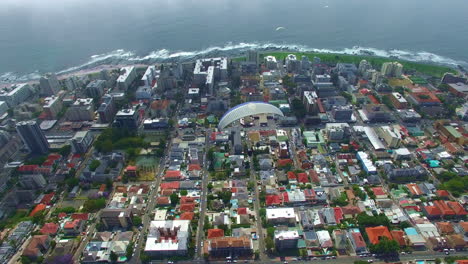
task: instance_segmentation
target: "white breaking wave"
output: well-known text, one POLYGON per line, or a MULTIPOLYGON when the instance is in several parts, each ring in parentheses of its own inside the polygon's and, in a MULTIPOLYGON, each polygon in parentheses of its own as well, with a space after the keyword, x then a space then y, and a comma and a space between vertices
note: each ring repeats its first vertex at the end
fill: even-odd
MULTIPOLYGON (((431 63, 453 67, 462 66, 467 67, 468 63, 464 61, 456 60, 428 52, 424 51, 417 52, 405 50, 387 50, 356 46, 351 48, 337 49, 324 49, 312 48, 304 45, 288 44, 264 43, 244 43, 242 42, 237 44, 229 43, 223 46, 213 46, 206 49, 194 51, 171 51, 167 49, 162 49, 155 51, 143 56, 139 56, 134 52, 121 49, 102 54, 93 55, 86 63, 59 71, 57 74, 64 74, 95 67, 102 65, 128 64, 170 62, 182 62, 204 57, 214 57, 225 56, 230 57, 243 56, 247 50, 270 51, 312 52, 323 53, 330 53, 354 55, 371 55, 381 57, 392 58, 415 62, 420 62, 431 63)), ((25 81, 39 78, 42 73, 36 72, 20 76, 10 72, 0 75, 0 82, 14 82, 25 81)))

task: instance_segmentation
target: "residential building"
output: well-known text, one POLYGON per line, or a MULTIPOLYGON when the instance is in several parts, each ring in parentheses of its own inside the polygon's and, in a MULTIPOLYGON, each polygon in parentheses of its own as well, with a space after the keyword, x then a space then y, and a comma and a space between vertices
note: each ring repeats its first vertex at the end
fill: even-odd
POLYGON ((372 68, 372 65, 371 67, 370 63, 365 60, 361 60, 358 67, 358 72, 362 75, 372 68))
POLYGON ((133 129, 138 127, 139 125, 140 119, 140 115, 138 110, 134 108, 132 109, 125 109, 118 111, 115 117, 114 124, 113 122, 114 127, 126 128, 130 128, 133 129))
POLYGON ((29 243, 25 248, 23 251, 22 256, 28 257, 29 258, 33 260, 35 260, 40 257, 45 255, 48 250, 50 246, 51 238, 47 235, 36 235, 31 237, 31 239, 29 243))
POLYGON ((83 220, 78 219, 65 222, 63 227, 63 231, 65 234, 66 235, 78 235, 83 231, 85 222, 83 220))
POLYGON ((49 144, 43 132, 40 128, 36 121, 22 121, 17 123, 16 128, 17 131, 26 147, 33 153, 42 154, 46 154, 49 150, 49 144))
POLYGON ((318 105, 317 103, 318 97, 315 91, 304 91, 303 96, 303 102, 307 113, 313 115, 318 113, 318 105))
POLYGON ((376 244, 378 244, 380 240, 384 237, 389 238, 387 239, 392 240, 392 237, 387 227, 385 226, 378 226, 374 227, 369 227, 365 228, 367 234, 370 242, 375 245, 376 244))
POLYGON ((22 187, 26 189, 35 190, 46 188, 47 182, 44 177, 40 174, 27 174, 25 175, 21 175, 19 178, 19 182, 22 187))
POLYGON ((46 114, 48 119, 55 119, 59 118, 57 116, 62 109, 62 98, 58 96, 54 96, 54 95, 50 97, 46 97, 44 100, 44 104, 43 107, 44 111, 46 114))
POLYGON ((392 116, 392 114, 385 105, 377 104, 368 104, 363 106, 361 111, 365 116, 369 122, 388 122, 393 120, 391 114, 392 116))
POLYGON ((250 237, 246 236, 242 236, 238 237, 220 237, 212 239, 207 240, 205 243, 204 253, 208 253, 211 257, 224 257, 222 258, 229 257, 233 258, 244 257, 250 257, 253 253, 253 245, 250 237))
POLYGON ((450 83, 448 84, 449 88, 449 91, 456 96, 463 98, 467 96, 468 94, 468 84, 460 82, 456 82, 458 83, 450 83))
POLYGON ((272 70, 276 70, 278 65, 276 58, 273 56, 267 56, 263 59, 265 60, 265 65, 267 69, 272 70))
POLYGON ((158 221, 151 221, 145 246, 144 252, 152 257, 161 256, 183 256, 188 254, 188 245, 190 237, 190 220, 160 220, 158 221))
POLYGON ((33 92, 33 91, 32 87, 28 84, 24 83, 25 84, 15 84, 7 88, 4 88, 0 90, 0 101, 4 101, 10 107, 14 107, 26 101, 32 96, 33 92))
POLYGON ((151 87, 149 86, 139 86, 135 94, 136 99, 139 100, 148 100, 152 99, 153 93, 153 91, 151 87))
POLYGON ((258 51, 254 50, 249 50, 247 53, 247 61, 251 62, 255 62, 255 64, 259 65, 259 56, 258 51))
POLYGON ((11 158, 21 147, 22 146, 21 141, 19 137, 15 135, 11 135, 11 134, 5 131, 0 131, 0 168, 1 166, 3 169, 3 165, 8 162, 11 158))
POLYGON ((86 153, 91 145, 93 141, 93 136, 90 132, 86 131, 78 131, 71 140, 71 142, 72 152, 76 154, 77 153, 86 153))
POLYGON ((389 77, 397 77, 397 78, 401 77, 401 76, 403 72, 403 65, 397 62, 387 62, 382 64, 381 73, 386 76, 389 77))
POLYGON ((401 137, 399 134, 399 132, 394 130, 393 127, 387 126, 382 126, 378 128, 377 129, 377 134, 382 138, 383 138, 387 145, 391 148, 397 148, 400 146, 401 142, 401 137))
POLYGON ((128 66, 130 67, 125 67, 121 68, 120 72, 121 74, 117 79, 117 86, 118 90, 123 91, 127 91, 129 87, 136 78, 137 76, 136 72, 136 68, 133 66, 128 66))
POLYGON ((296 216, 294 210, 294 208, 267 208, 266 211, 267 216, 267 220, 269 223, 276 224, 289 224, 293 225, 296 221, 296 216))
POLYGON ((395 107, 395 108, 400 109, 404 109, 408 107, 408 102, 400 93, 394 92, 393 92, 390 97, 390 99, 395 107))
POLYGON ((88 97, 93 98, 99 98, 104 94, 104 90, 106 86, 106 81, 104 80, 94 80, 87 85, 86 89, 86 93, 88 97))
POLYGON ((118 227, 119 228, 127 228, 131 227, 132 223, 132 215, 133 217, 132 209, 128 208, 129 209, 114 209, 106 208, 101 210, 100 219, 103 224, 108 228, 118 227))
POLYGON ((153 87, 155 84, 157 79, 160 72, 156 70, 156 67, 152 65, 153 66, 149 66, 143 75, 143 76, 141 80, 141 84, 142 86, 153 87))
POLYGON ((350 121, 352 120, 353 110, 352 106, 340 106, 336 107, 333 107, 332 112, 333 119, 338 122, 339 121, 350 121))
POLYGON ((301 68, 301 62, 298 60, 297 59, 296 55, 292 54, 288 54, 285 60, 286 68, 289 72, 299 72, 301 68))
POLYGON ((48 73, 40 78, 40 82, 39 80, 41 90, 41 94, 48 96, 56 95, 61 89, 61 86, 55 74, 53 73, 48 73))
POLYGON ((94 115, 94 109, 93 98, 79 98, 71 105, 67 112, 67 120, 72 121, 90 121, 94 120, 95 116, 94 115))
POLYGON ((274 234, 275 248, 279 251, 287 249, 296 249, 297 247, 298 241, 300 237, 298 231, 294 231, 276 230, 274 234))
POLYGON ((102 102, 97 111, 99 116, 99 119, 100 123, 109 123, 113 121, 116 111, 113 96, 107 94, 102 97, 102 102))

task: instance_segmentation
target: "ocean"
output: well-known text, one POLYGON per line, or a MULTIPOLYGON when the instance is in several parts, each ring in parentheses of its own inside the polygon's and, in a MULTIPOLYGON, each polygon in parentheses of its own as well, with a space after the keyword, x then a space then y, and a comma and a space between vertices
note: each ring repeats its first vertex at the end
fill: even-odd
POLYGON ((36 78, 46 72, 67 73, 104 64, 128 64, 170 61, 184 61, 207 56, 240 56, 250 49, 335 52, 349 54, 366 54, 370 52, 378 56, 395 57, 412 61, 429 62, 452 66, 468 66, 468 0, 283 0, 43 0, 1 0, 0 5, 0 82, 18 82, 36 78))

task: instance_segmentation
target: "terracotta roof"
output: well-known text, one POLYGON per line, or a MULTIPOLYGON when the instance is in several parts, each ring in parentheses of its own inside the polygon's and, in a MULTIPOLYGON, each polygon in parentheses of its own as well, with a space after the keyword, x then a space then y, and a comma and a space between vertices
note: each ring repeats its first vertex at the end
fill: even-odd
POLYGON ((397 241, 400 246, 406 246, 406 241, 404 237, 405 234, 404 231, 400 230, 393 230, 390 232, 393 239, 393 240, 397 241))
POLYGON ((181 176, 181 172, 179 171, 166 171, 165 176, 163 177, 168 178, 180 178, 181 176))
POLYGON ((73 229, 83 220, 78 219, 71 221, 67 221, 64 226, 64 229, 73 229))
POLYGON ((30 242, 23 251, 23 256, 37 257, 39 254, 39 248, 47 248, 46 244, 49 237, 48 235, 36 235, 32 237, 30 242))
POLYGON ((56 234, 58 230, 59 226, 58 224, 54 223, 45 223, 41 229, 40 230, 41 233, 44 234, 56 234))
POLYGON ((356 247, 366 247, 366 244, 363 238, 361 233, 359 232, 351 232, 351 233, 356 245, 356 247))
POLYGON ((157 199, 157 205, 165 205, 170 204, 170 200, 169 197, 165 196, 159 196, 157 199))
POLYGON ((202 170, 201 166, 198 164, 190 164, 188 167, 188 171, 198 171, 202 170))
POLYGON ((416 195, 422 195, 423 193, 419 186, 416 184, 407 184, 406 186, 411 193, 411 194, 416 195))
POLYGON ((187 203, 185 204, 181 204, 179 211, 180 210, 182 212, 193 212, 195 208, 195 204, 193 203, 187 203))
POLYGON ((361 211, 359 207, 350 205, 346 205, 348 206, 341 207, 342 211, 344 215, 356 215, 360 213, 361 211))
POLYGON ((197 199, 193 197, 183 196, 180 198, 180 202, 181 204, 194 202, 197 199))
POLYGON ((35 170, 35 169, 39 167, 38 165, 23 165, 18 168, 19 173, 20 172, 31 172, 35 170))
POLYGON ((375 195, 386 195, 386 194, 382 187, 376 187, 372 188, 372 190, 373 191, 375 195))
POLYGON ((447 204, 456 214, 457 215, 467 215, 468 213, 461 204, 455 201, 448 201, 447 204))
POLYGON ((176 181, 174 182, 165 182, 160 184, 160 187, 162 190, 167 189, 179 189, 180 187, 180 182, 176 181))
POLYGON ((442 197, 448 197, 449 195, 448 191, 444 190, 437 190, 436 193, 437 196, 442 197))
POLYGON ((283 203, 288 203, 289 201, 289 196, 287 192, 282 192, 281 195, 282 195, 282 199, 283 203))
POLYGON ((247 213, 247 208, 238 208, 237 210, 237 214, 242 215, 246 215, 247 213))
POLYGON ((468 222, 459 222, 459 226, 462 227, 465 232, 468 232, 468 222))
POLYGON ((320 181, 320 180, 316 171, 312 169, 310 170, 309 171, 309 175, 312 181, 312 182, 317 183, 321 182, 320 181))
POLYGON ((184 212, 180 215, 179 220, 193 220, 194 216, 194 213, 192 212, 184 212))
POLYGON ((279 205, 281 202, 281 200, 279 196, 277 195, 267 195, 266 198, 266 205, 279 205))
POLYGON ((210 244, 211 248, 215 250, 219 248, 220 249, 231 247, 237 247, 242 248, 240 247, 246 248, 250 248, 251 246, 251 241, 249 237, 248 237, 242 236, 244 237, 223 237, 211 239, 210 244))
POLYGON ((72 219, 76 220, 80 220, 87 221, 89 218, 89 214, 87 213, 73 213, 71 216, 72 219))
POLYGON ((170 101, 168 100, 156 100, 151 103, 151 109, 154 110, 162 110, 166 109, 169 105, 170 101))
POLYGON ((449 207, 444 201, 437 200, 433 202, 436 207, 442 212, 442 215, 454 215, 456 214, 454 210, 449 207))
POLYGON ((66 213, 62 212, 58 214, 58 218, 60 219, 65 217, 68 215, 66 213))
POLYGON ((336 223, 340 223, 343 218, 343 212, 340 207, 334 207, 333 210, 334 210, 335 220, 338 222, 336 223))
POLYGON ((209 239, 221 237, 224 237, 224 230, 220 229, 208 229, 208 234, 207 238, 209 239))
POLYGON ((293 163, 294 162, 290 159, 280 159, 279 161, 278 159, 277 166, 279 166, 280 167, 288 165, 292 165, 293 163))
POLYGON ((48 205, 50 205, 51 201, 55 195, 55 194, 53 191, 52 193, 46 194, 44 196, 40 202, 40 203, 48 205))
POLYGON ((38 204, 31 212, 29 216, 33 216, 39 212, 44 210, 46 209, 46 205, 44 204, 38 204))
POLYGON ((293 180, 297 180, 297 177, 295 173, 291 171, 290 171, 286 173, 288 174, 287 175, 288 179, 293 180))
POLYGON ((438 207, 434 206, 424 206, 424 208, 428 215, 437 216, 443 215, 442 214, 441 210, 438 207))
POLYGON ((373 244, 378 244, 380 240, 382 237, 386 237, 391 240, 393 238, 392 237, 387 227, 385 226, 378 226, 376 227, 369 227, 365 228, 367 234, 370 242, 373 244))
POLYGON ((438 222, 436 223, 437 227, 442 234, 449 234, 454 233, 454 229, 453 225, 449 222, 438 222))
POLYGON ((308 175, 305 173, 299 173, 297 174, 298 182, 303 183, 308 183, 309 181, 308 175))

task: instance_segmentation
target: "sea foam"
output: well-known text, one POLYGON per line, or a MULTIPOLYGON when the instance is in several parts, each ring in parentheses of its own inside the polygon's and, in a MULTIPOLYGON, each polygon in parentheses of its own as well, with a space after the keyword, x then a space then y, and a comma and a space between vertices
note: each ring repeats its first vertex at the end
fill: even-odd
MULTIPOLYGON (((145 55, 139 55, 135 52, 121 49, 115 50, 110 52, 91 56, 88 61, 82 64, 62 70, 58 71, 57 74, 67 74, 82 70, 96 67, 101 65, 134 64, 146 64, 166 62, 185 62, 204 57, 213 57, 226 56, 230 57, 243 56, 247 50, 270 51, 312 52, 323 53, 330 53, 356 55, 372 55, 389 58, 393 58, 415 62, 431 63, 453 67, 461 66, 468 67, 467 62, 450 58, 424 51, 419 51, 399 50, 393 49, 387 50, 374 48, 355 46, 350 48, 336 49, 328 49, 314 48, 303 45, 295 44, 288 44, 245 42, 239 43, 228 43, 223 46, 213 46, 205 49, 192 51, 173 51, 166 49, 155 50, 145 55)), ((39 78, 41 73, 38 71, 24 75, 19 75, 10 72, 0 75, 0 82, 15 82, 33 80, 39 78)))

